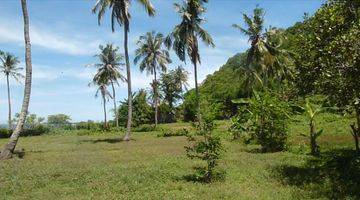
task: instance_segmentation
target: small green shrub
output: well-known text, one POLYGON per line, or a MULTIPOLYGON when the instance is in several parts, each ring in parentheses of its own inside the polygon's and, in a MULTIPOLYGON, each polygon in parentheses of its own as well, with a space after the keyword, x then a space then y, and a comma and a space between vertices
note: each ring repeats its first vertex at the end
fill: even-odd
POLYGON ((160 137, 166 137, 181 136, 187 136, 189 135, 189 131, 187 129, 183 128, 175 131, 173 130, 168 130, 164 129, 156 136, 160 137))
POLYGON ((220 137, 213 135, 212 133, 214 129, 214 125, 213 121, 205 118, 203 122, 195 123, 196 130, 197 130, 195 135, 201 137, 195 137, 191 135, 187 135, 188 139, 189 145, 185 147, 187 156, 192 159, 199 159, 207 162, 206 167, 202 168, 198 172, 197 179, 202 181, 208 183, 214 180, 214 178, 218 177, 215 172, 215 168, 218 164, 218 160, 220 159, 221 152, 223 148, 220 137))

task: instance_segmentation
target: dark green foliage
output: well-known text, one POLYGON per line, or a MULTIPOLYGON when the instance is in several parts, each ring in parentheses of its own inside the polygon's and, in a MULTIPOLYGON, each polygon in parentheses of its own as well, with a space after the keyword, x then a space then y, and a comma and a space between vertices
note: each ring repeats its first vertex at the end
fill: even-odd
MULTIPOLYGON (((21 132, 21 136, 27 137, 28 136, 37 136, 49 133, 50 132, 50 128, 44 125, 40 124, 30 128, 26 128, 21 132)), ((11 136, 12 132, 7 129, 0 129, 0 138, 9 138, 11 136)))
POLYGON ((221 152, 223 148, 221 140, 218 136, 213 135, 214 125, 213 121, 205 118, 204 121, 194 123, 196 130, 197 130, 195 136, 188 135, 189 146, 185 146, 186 152, 188 157, 192 159, 198 159, 206 161, 206 167, 198 171, 198 180, 204 181, 204 182, 208 183, 212 181, 216 178, 215 168, 218 164, 218 160, 220 159, 221 152))
POLYGON ((149 132, 157 130, 155 129, 157 128, 153 125, 149 124, 141 124, 143 125, 139 125, 139 126, 134 128, 133 131, 136 132, 149 132))
MULTIPOLYGON (((134 127, 138 126, 142 124, 149 124, 153 122, 153 110, 152 108, 147 101, 148 97, 148 95, 146 91, 142 89, 137 92, 137 93, 133 94, 133 125, 134 127)), ((120 104, 118 115, 119 113, 119 125, 122 126, 126 126, 127 118, 128 107, 127 100, 121 102, 121 106, 120 104)))
POLYGON ((11 135, 11 131, 7 130, 9 129, 1 128, 0 131, 0 138, 9 138, 11 135))
POLYGON ((101 124, 103 123, 98 123, 91 120, 86 121, 88 122, 82 122, 76 123, 75 127, 76 127, 77 130, 88 130, 97 131, 101 130, 103 125, 101 124))
POLYGON ((47 122, 48 126, 50 126, 56 128, 62 128, 69 127, 71 119, 70 116, 63 114, 56 114, 52 115, 49 115, 47 118, 47 122))
POLYGON ((245 99, 241 102, 242 106, 239 111, 239 114, 232 119, 232 124, 230 129, 233 134, 235 134, 234 137, 239 137, 243 134, 246 143, 253 139, 259 144, 261 145, 263 152, 270 152, 281 151, 285 149, 285 147, 288 135, 287 130, 287 122, 289 111, 289 107, 288 103, 279 97, 277 93, 273 92, 266 91, 262 92, 254 92, 252 99, 245 99), (246 134, 250 133, 250 135, 246 134))
POLYGON ((164 129, 156 136, 159 137, 165 137, 182 136, 188 136, 189 134, 189 130, 184 128, 182 129, 176 130, 164 129))
POLYGON ((255 93, 254 97, 250 100, 249 110, 252 114, 251 115, 251 119, 253 122, 253 129, 254 137, 261 146, 263 152, 271 152, 284 150, 286 143, 288 135, 287 130, 287 126, 286 122, 288 118, 288 111, 289 109, 287 103, 282 100, 274 93, 266 92, 261 93, 255 93))
POLYGON ((243 139, 244 143, 247 144, 253 139, 250 133, 252 122, 250 118, 251 116, 250 112, 247 110, 246 106, 240 106, 238 110, 238 114, 235 116, 231 118, 231 126, 229 127, 229 131, 231 134, 234 140, 239 139, 243 139))

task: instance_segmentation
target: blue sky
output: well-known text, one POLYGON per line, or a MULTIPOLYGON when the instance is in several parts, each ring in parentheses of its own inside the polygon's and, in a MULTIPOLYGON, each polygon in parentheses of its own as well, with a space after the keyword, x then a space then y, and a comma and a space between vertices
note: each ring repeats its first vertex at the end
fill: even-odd
MULTIPOLYGON (((87 120, 102 120, 102 113, 101 100, 94 97, 96 89, 87 86, 95 69, 84 66, 97 62, 93 55, 97 53, 99 44, 113 43, 122 49, 123 35, 121 29, 117 26, 117 31, 113 34, 110 27, 108 12, 101 26, 98 26, 96 16, 90 12, 96 0, 28 0, 28 7, 30 18, 30 33, 32 45, 33 77, 33 87, 29 112, 42 116, 58 113, 64 113, 70 115, 74 121, 87 120)), ((216 45, 214 49, 201 45, 202 64, 199 68, 199 79, 203 80, 207 75, 215 71, 226 62, 229 57, 248 48, 247 39, 230 26, 234 23, 242 24, 242 13, 251 13, 257 4, 266 10, 266 25, 285 28, 301 20, 305 12, 312 13, 316 11, 324 1, 318 0, 209 0, 208 11, 204 16, 207 20, 205 27, 213 37, 216 45)), ((133 53, 136 48, 135 42, 141 34, 153 30, 159 31, 166 35, 180 20, 179 16, 174 12, 173 4, 182 0, 152 0, 157 12, 154 18, 147 17, 143 9, 134 1, 132 5, 132 16, 129 48, 131 60, 133 59, 133 53)), ((20 65, 24 66, 23 26, 20 0, 2 0, 0 6, 0 49, 15 54, 21 61, 20 65)), ((152 77, 141 74, 136 66, 132 63, 132 75, 134 92, 140 88, 148 88, 152 77)), ((8 112, 5 79, 0 74, 0 123, 6 122, 8 112)), ((21 106, 23 91, 23 85, 11 80, 13 113, 19 112, 21 106)), ((119 101, 126 97, 126 86, 124 82, 117 89, 119 101)), ((172 52, 173 64, 169 65, 170 69, 180 64, 172 52)), ((192 73, 192 66, 188 64, 185 68, 192 73)), ((191 73, 189 83, 193 86, 193 77, 191 73)))

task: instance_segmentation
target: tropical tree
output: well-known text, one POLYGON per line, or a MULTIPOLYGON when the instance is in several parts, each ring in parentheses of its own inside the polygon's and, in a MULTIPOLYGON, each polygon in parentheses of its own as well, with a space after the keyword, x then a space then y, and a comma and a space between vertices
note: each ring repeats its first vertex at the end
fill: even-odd
MULTIPOLYGON (((130 9, 129 11, 131 0, 98 0, 92 10, 93 12, 98 14, 98 23, 100 23, 104 15, 107 8, 111 8, 111 27, 113 32, 115 31, 115 27, 116 23, 123 27, 124 35, 124 49, 126 65, 127 74, 128 92, 128 113, 127 130, 125 135, 123 139, 125 142, 130 140, 132 117, 132 101, 131 78, 131 70, 129 57, 128 50, 128 34, 130 30, 130 9)), ((155 12, 154 8, 150 2, 150 0, 138 0, 138 2, 144 6, 149 16, 154 16, 155 12)))
POLYGON ((166 121, 172 122, 174 117, 174 106, 177 101, 182 99, 183 97, 183 93, 184 89, 186 89, 188 85, 187 83, 188 77, 188 72, 184 70, 185 69, 180 66, 177 67, 177 68, 166 73, 161 74, 160 83, 160 90, 164 98, 165 102, 168 106, 170 112, 167 117, 170 119, 166 121))
POLYGON ((24 24, 24 30, 25 50, 25 54, 26 70, 25 81, 24 96, 21 110, 18 122, 10 138, 10 141, 6 144, 1 152, 0 156, 0 160, 3 159, 7 159, 11 158, 18 141, 20 134, 23 129, 27 114, 28 114, 28 108, 30 99, 31 89, 32 72, 31 53, 31 48, 29 30, 29 18, 27 8, 27 4, 26 0, 21 0, 24 24))
POLYGON ((136 44, 140 47, 135 51, 135 56, 134 63, 136 64, 140 61, 139 67, 141 72, 145 71, 149 74, 154 75, 153 84, 152 83, 154 98, 153 100, 155 109, 155 126, 157 126, 158 120, 158 106, 159 102, 158 93, 158 88, 157 71, 164 72, 166 71, 167 66, 171 61, 168 50, 162 48, 164 39, 162 33, 155 33, 155 31, 147 33, 139 38, 136 44))
POLYGON ((99 48, 101 52, 102 53, 95 55, 99 60, 101 62, 94 65, 99 68, 98 69, 98 70, 94 77, 94 81, 97 82, 106 82, 110 84, 112 88, 112 96, 114 108, 116 127, 118 127, 118 115, 116 101, 116 95, 114 83, 115 84, 119 85, 118 80, 124 81, 126 80, 124 76, 120 73, 121 68, 124 64, 120 62, 124 59, 122 55, 118 53, 119 48, 115 47, 111 44, 107 44, 105 47, 101 45, 100 44, 99 48))
POLYGON ((175 10, 180 14, 182 19, 180 24, 176 25, 171 33, 167 37, 165 42, 168 47, 172 47, 175 52, 181 61, 186 61, 186 55, 189 57, 194 67, 195 85, 196 98, 197 110, 198 119, 201 119, 200 112, 199 96, 197 64, 201 64, 201 59, 200 59, 198 39, 199 38, 208 46, 214 47, 213 39, 207 31, 201 27, 202 24, 205 20, 201 16, 206 10, 203 4, 208 2, 208 0, 186 0, 183 5, 175 4, 175 10))
POLYGON ((98 97, 100 92, 102 98, 103 104, 104 120, 104 126, 103 124, 104 129, 108 129, 109 127, 107 121, 107 117, 106 102, 110 99, 108 98, 112 98, 111 94, 110 93, 107 89, 107 85, 104 83, 103 83, 99 82, 101 83, 96 83, 98 86, 98 88, 95 94, 95 97, 98 97))
POLYGON ((20 72, 23 68, 16 66, 18 65, 20 61, 19 62, 18 58, 7 52, 1 52, 0 50, 0 72, 4 74, 6 77, 7 84, 8 104, 8 122, 9 130, 13 129, 12 128, 12 123, 11 104, 11 98, 9 80, 10 77, 14 78, 16 81, 20 82, 20 79, 24 78, 24 77, 20 72))
POLYGON ((250 48, 247 52, 246 65, 243 67, 247 78, 244 81, 245 86, 248 88, 252 87, 257 84, 253 82, 257 82, 262 85, 269 86, 270 78, 275 78, 282 79, 286 76, 289 76, 290 71, 288 68, 291 64, 287 58, 289 53, 282 49, 282 37, 284 31, 274 28, 264 29, 264 10, 258 7, 254 9, 252 18, 245 14, 243 16, 247 28, 244 28, 237 24, 233 24, 232 26, 240 31, 240 32, 249 37, 250 48))

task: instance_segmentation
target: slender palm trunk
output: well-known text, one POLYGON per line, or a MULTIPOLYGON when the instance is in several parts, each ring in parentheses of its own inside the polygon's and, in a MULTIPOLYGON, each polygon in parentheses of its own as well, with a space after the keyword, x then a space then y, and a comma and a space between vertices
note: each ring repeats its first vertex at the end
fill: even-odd
POLYGON ((155 127, 157 126, 158 122, 158 100, 157 87, 157 83, 156 70, 154 66, 154 99, 155 115, 155 127))
POLYGON ((4 147, 0 155, 0 160, 3 159, 7 159, 11 158, 17 144, 19 137, 24 125, 28 111, 29 101, 30 101, 31 87, 32 72, 31 53, 31 48, 29 32, 29 19, 27 9, 26 0, 21 0, 22 9, 23 13, 24 27, 25 51, 26 70, 24 94, 22 107, 18 122, 15 129, 12 134, 10 138, 10 140, 4 147))
POLYGON ((6 75, 7 81, 7 86, 8 102, 8 129, 11 130, 12 130, 12 122, 11 115, 12 117, 11 110, 11 101, 9 81, 9 75, 6 75))
POLYGON ((115 121, 116 127, 119 127, 118 116, 118 112, 116 102, 116 96, 115 89, 113 81, 111 81, 112 88, 113 94, 112 93, 113 97, 114 111, 115 117, 115 121))
POLYGON ((106 104, 106 100, 105 95, 102 95, 103 99, 103 105, 104 119, 104 129, 108 130, 106 129, 108 129, 107 120, 106 104))
POLYGON ((124 46, 126 65, 127 74, 128 92, 128 111, 127 128, 126 133, 123 139, 124 141, 128 141, 130 140, 132 121, 132 99, 131 80, 131 73, 129 57, 128 52, 128 28, 125 24, 124 26, 124 46))
POLYGON ((200 105, 200 97, 198 85, 197 69, 197 63, 195 62, 193 62, 194 68, 195 84, 196 101, 197 116, 197 120, 200 121, 201 121, 200 105))

